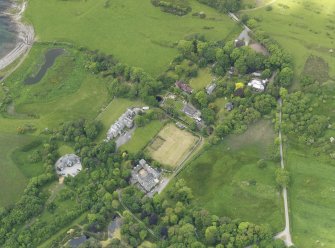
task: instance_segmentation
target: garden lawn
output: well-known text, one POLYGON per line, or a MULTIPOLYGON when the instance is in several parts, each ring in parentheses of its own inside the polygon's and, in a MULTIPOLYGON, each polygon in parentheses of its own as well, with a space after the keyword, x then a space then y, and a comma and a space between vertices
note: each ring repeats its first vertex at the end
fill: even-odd
POLYGON ((200 90, 203 89, 212 82, 213 77, 212 76, 209 68, 204 68, 206 69, 200 69, 198 72, 198 73, 197 77, 191 79, 190 82, 191 87, 196 90, 200 90))
POLYGON ((320 247, 335 248, 335 243, 335 190, 334 178, 335 172, 335 164, 331 165, 329 161, 323 161, 322 158, 313 157, 308 148, 304 147, 297 148, 293 146, 289 146, 286 153, 287 162, 286 160, 287 167, 290 173, 291 181, 289 188, 289 201, 291 217, 291 225, 294 243, 297 247, 314 248, 320 247))
POLYGON ((155 136, 161 129, 164 125, 164 122, 163 122, 159 120, 156 120, 152 121, 143 127, 137 127, 130 141, 121 147, 122 150, 127 150, 127 151, 132 153, 136 153, 142 150, 155 136))
MULTIPOLYGON (((268 11, 264 8, 254 11, 250 11, 246 14, 262 20, 259 24, 260 29, 265 31, 271 35, 274 39, 278 41, 283 48, 292 55, 295 65, 295 73, 297 78, 304 70, 305 64, 310 55, 314 55, 322 58, 329 66, 329 76, 335 78, 335 64, 334 62, 335 56, 334 52, 330 54, 330 49, 334 50, 335 28, 335 1, 331 0, 318 0, 302 1, 294 0, 290 1, 284 0, 278 0, 272 5, 273 11, 268 11)), ((295 84, 296 89, 299 85, 295 84)))
POLYGON ((18 147, 23 146, 31 142, 35 139, 33 136, 21 136, 12 134, 0 133, 0 171, 1 169, 0 178, 0 207, 8 206, 18 200, 19 197, 25 188, 27 181, 27 179, 18 166, 12 159, 12 154, 18 147))
POLYGON ((150 0, 137 1, 131 0, 117 0, 109 1, 110 7, 104 7, 106 0, 89 0, 85 1, 31 0, 24 17, 32 23, 36 31, 38 41, 67 41, 94 50, 98 49, 105 53, 114 55, 123 62, 133 66, 140 67, 156 76, 164 71, 173 58, 177 55, 176 42, 194 34, 204 35, 211 40, 222 40, 228 37, 232 38, 240 32, 240 27, 224 14, 220 14, 215 10, 199 3, 195 0, 190 0, 193 12, 205 11, 207 19, 192 16, 192 13, 182 17, 163 12, 152 5, 150 0))
POLYGON ((279 163, 275 163, 267 160, 267 166, 264 168, 259 168, 256 163, 261 159, 266 159, 269 157, 274 138, 274 134, 271 123, 267 121, 262 121, 249 128, 247 132, 241 135, 235 135, 228 137, 220 144, 211 147, 203 152, 192 161, 180 175, 192 189, 196 202, 199 206, 204 207, 213 213, 220 216, 227 216, 234 219, 238 218, 244 221, 248 221, 259 224, 269 224, 274 231, 280 231, 283 227, 283 207, 282 199, 276 187, 275 178, 275 169, 279 167, 279 163))

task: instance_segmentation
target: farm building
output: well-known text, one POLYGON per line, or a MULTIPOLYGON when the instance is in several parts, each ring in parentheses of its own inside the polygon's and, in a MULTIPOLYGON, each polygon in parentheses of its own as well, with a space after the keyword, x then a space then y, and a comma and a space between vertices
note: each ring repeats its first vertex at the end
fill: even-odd
POLYGON ((176 87, 189 94, 191 94, 193 91, 193 89, 187 84, 181 81, 176 81, 175 86, 176 84, 176 87))
POLYGON ((58 160, 55 165, 57 174, 61 176, 71 176, 73 177, 77 175, 82 169, 82 165, 80 159, 77 155, 73 154, 69 154, 65 155, 58 160))
POLYGON ((182 111, 187 115, 194 119, 198 120, 196 121, 201 121, 201 117, 200 119, 201 114, 199 110, 198 110, 190 104, 188 103, 186 104, 185 104, 182 111))
POLYGON ((136 167, 132 170, 131 177, 131 183, 136 185, 146 193, 148 193, 154 189, 159 183, 161 178, 161 174, 155 169, 148 165, 148 164, 145 159, 141 159, 136 167))
POLYGON ((209 95, 211 95, 214 91, 215 90, 217 85, 214 83, 209 84, 206 88, 206 93, 209 95))
POLYGON ((142 107, 144 108, 128 108, 126 112, 111 126, 107 133, 107 141, 108 141, 122 134, 123 130, 126 128, 132 128, 134 125, 134 117, 141 112, 150 108, 146 107, 142 107))

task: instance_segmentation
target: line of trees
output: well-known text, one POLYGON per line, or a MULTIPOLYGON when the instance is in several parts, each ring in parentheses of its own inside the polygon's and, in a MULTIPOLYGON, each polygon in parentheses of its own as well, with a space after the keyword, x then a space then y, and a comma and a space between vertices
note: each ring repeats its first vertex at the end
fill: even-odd
POLYGON ((199 3, 205 4, 211 7, 216 9, 221 12, 235 12, 239 10, 240 10, 242 2, 241 0, 198 0, 199 3))
POLYGON ((159 7, 161 10, 161 11, 169 13, 176 15, 181 16, 185 15, 192 11, 192 8, 191 8, 189 3, 188 0, 151 0, 151 2, 155 7, 159 7))

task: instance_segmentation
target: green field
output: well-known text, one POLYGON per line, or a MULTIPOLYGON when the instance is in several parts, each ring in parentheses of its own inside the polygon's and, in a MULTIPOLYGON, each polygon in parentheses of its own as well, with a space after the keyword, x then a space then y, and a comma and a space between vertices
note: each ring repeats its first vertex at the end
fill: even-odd
POLYGON ((152 139, 161 129, 164 125, 164 122, 163 122, 159 120, 156 120, 152 121, 143 127, 136 128, 136 129, 130 141, 121 147, 122 150, 127 150, 127 151, 132 153, 136 153, 142 150, 152 139))
POLYGON ((198 157, 182 172, 181 176, 192 189, 197 203, 206 208, 215 214, 222 216, 228 216, 232 218, 239 218, 244 221, 248 221, 260 224, 268 224, 272 227, 274 231, 280 231, 283 227, 282 199, 276 187, 274 171, 279 165, 271 161, 267 161, 267 166, 262 169, 257 167, 257 162, 261 159, 267 159, 270 152, 270 148, 273 144, 274 134, 272 125, 266 121, 261 121, 253 126, 244 134, 237 136, 231 136, 227 138, 220 144, 212 147, 205 151, 198 157))
POLYGON ((167 65, 171 62, 172 58, 177 55, 176 42, 190 35, 203 34, 210 40, 221 40, 237 34, 241 29, 227 17, 204 5, 199 4, 196 0, 190 0, 193 12, 205 11, 207 19, 201 19, 190 14, 180 17, 167 13, 162 12, 151 4, 150 0, 137 1, 129 0, 112 0, 108 8, 104 7, 105 0, 89 0, 85 1, 31 0, 25 16, 27 20, 33 24, 39 41, 67 41, 93 50, 98 49, 108 54, 112 54, 125 63, 142 68, 148 72, 157 75, 165 70, 167 65))
POLYGON ((12 159, 12 154, 18 147, 26 145, 32 142, 34 138, 30 136, 20 136, 13 134, 8 134, 0 132, 0 171, 1 169, 0 178, 0 188, 3 190, 0 190, 0 207, 8 205, 15 202, 19 197, 25 188, 27 182, 27 178, 24 174, 18 167, 12 159))
POLYGON ((304 247, 308 248, 323 247, 331 248, 335 247, 335 238, 334 234, 335 226, 335 187, 334 182, 335 166, 319 157, 313 157, 311 152, 304 147, 288 146, 287 153, 287 166, 290 172, 292 182, 289 187, 289 199, 291 215, 292 238, 297 247, 304 247))
POLYGON ((204 89, 204 88, 212 82, 213 78, 212 76, 209 68, 204 68, 206 69, 200 69, 196 78, 192 78, 190 81, 190 84, 193 89, 198 90, 204 89))
POLYGON ((331 0, 316 0, 302 1, 294 0, 290 1, 284 0, 277 0, 272 6, 272 11, 268 11, 264 8, 247 12, 247 14, 261 20, 258 27, 270 34, 274 39, 278 41, 283 48, 293 56, 296 71, 295 72, 297 77, 303 72, 307 59, 312 55, 320 57, 329 65, 329 76, 335 78, 335 52, 331 53, 330 49, 334 50, 335 28, 335 1, 331 0))
POLYGON ((79 118, 94 119, 102 108, 108 101, 108 95, 105 82, 85 71, 84 64, 84 57, 76 49, 66 48, 66 54, 57 58, 55 64, 47 72, 40 82, 33 85, 28 85, 24 84, 24 79, 38 71, 43 61, 44 53, 52 46, 36 44, 28 57, 19 69, 8 78, 5 82, 14 100, 14 108, 5 119, 0 117, 0 128, 7 127, 14 132, 17 127, 29 123, 40 129, 56 127, 62 122, 79 118))

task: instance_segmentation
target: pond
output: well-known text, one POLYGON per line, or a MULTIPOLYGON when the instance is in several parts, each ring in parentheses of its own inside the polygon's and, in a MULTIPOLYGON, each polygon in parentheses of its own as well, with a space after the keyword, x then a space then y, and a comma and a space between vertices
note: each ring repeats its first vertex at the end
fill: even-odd
POLYGON ((31 76, 27 78, 24 82, 26 84, 35 84, 39 82, 44 76, 49 68, 53 66, 55 62, 56 58, 63 54, 64 54, 65 50, 61 48, 54 48, 56 49, 52 49, 46 52, 45 57, 45 62, 42 66, 39 71, 35 76, 31 76))

